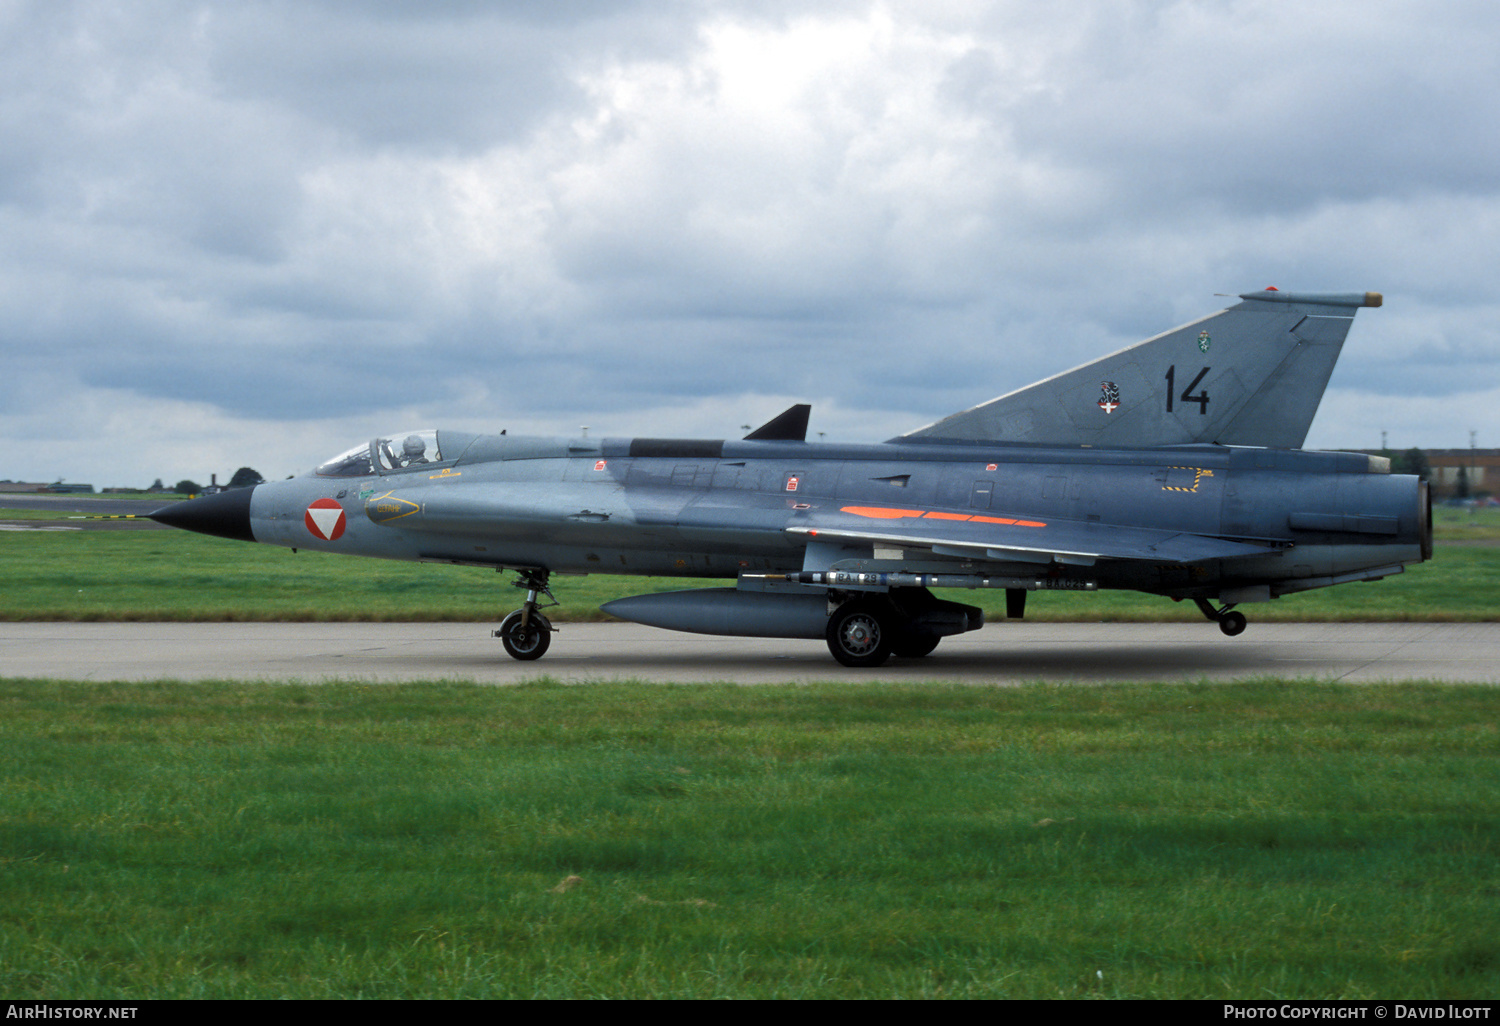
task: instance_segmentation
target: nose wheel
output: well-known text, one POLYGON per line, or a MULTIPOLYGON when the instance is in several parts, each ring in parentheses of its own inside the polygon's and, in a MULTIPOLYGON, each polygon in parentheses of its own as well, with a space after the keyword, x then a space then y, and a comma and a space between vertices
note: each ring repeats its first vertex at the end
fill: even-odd
POLYGON ((1195 603, 1207 618, 1217 623, 1222 633, 1231 637, 1239 635, 1246 629, 1247 619, 1242 613, 1235 611, 1231 605, 1226 605, 1216 610, 1206 599, 1196 599, 1195 603))
POLYGON ((512 658, 523 661, 537 660, 548 650, 554 629, 547 618, 539 612, 538 595, 545 595, 551 607, 559 604, 548 588, 549 572, 544 569, 525 569, 518 572, 518 579, 512 584, 527 591, 526 601, 522 608, 512 612, 503 619, 499 628, 493 631, 493 636, 500 638, 506 651, 512 658))
POLYGON ((539 659, 550 647, 550 635, 553 630, 548 619, 536 611, 529 614, 523 609, 508 614, 493 635, 500 638, 507 653, 514 659, 525 661, 539 659))

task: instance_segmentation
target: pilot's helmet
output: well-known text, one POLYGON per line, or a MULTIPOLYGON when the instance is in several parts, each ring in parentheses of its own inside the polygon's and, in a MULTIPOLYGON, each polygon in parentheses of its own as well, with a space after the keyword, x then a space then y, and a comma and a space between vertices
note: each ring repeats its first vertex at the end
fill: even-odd
POLYGON ((403 456, 407 458, 420 457, 425 453, 425 443, 421 437, 414 434, 406 437, 402 444, 403 456))

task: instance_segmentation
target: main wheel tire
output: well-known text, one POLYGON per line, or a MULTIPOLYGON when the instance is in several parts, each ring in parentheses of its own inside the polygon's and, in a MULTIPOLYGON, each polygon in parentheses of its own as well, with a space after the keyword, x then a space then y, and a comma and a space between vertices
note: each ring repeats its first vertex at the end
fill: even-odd
POLYGON ((1247 620, 1243 613, 1232 611, 1222 615, 1218 621, 1221 631, 1227 636, 1237 636, 1245 630, 1247 625, 1247 620))
POLYGON ((923 631, 902 631, 895 637, 892 647, 893 654, 900 658, 918 658, 925 657, 933 651, 941 640, 941 636, 923 631))
POLYGON ((540 658, 549 649, 552 630, 549 620, 534 611, 523 629, 522 624, 523 610, 516 610, 504 618, 498 632, 507 653, 514 659, 528 661, 540 658))
POLYGON ((830 652, 839 663, 847 667, 866 668, 880 666, 889 658, 892 649, 893 633, 890 625, 891 613, 873 603, 861 601, 851 601, 839 607, 829 618, 825 633, 830 652))

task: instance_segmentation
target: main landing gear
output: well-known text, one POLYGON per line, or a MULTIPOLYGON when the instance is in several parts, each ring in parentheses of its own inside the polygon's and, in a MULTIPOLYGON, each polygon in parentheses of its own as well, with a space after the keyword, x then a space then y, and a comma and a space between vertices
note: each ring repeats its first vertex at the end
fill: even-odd
POLYGON ((826 629, 826 638, 831 653, 838 662, 848 667, 873 667, 882 665, 892 653, 895 633, 893 617, 874 602, 856 601, 845 602, 829 618, 826 629))
POLYGON ((980 628, 983 622, 982 612, 976 608, 934 599, 925 589, 907 589, 907 594, 892 592, 889 596, 851 598, 838 606, 827 621, 825 636, 831 655, 845 667, 866 668, 883 665, 892 654, 900 658, 920 658, 932 653, 943 636, 980 628))
POLYGON ((513 586, 526 589, 527 597, 523 607, 507 615, 493 635, 500 638, 507 653, 517 660, 528 661, 540 658, 550 647, 550 636, 554 629, 547 618, 539 612, 538 594, 545 595, 548 600, 547 606, 555 606, 559 604, 548 588, 549 572, 543 568, 518 570, 518 579, 512 582, 513 586))
POLYGON ((1217 622, 1222 632, 1227 636, 1237 636, 1245 630, 1247 625, 1247 619, 1243 614, 1233 610, 1232 605, 1227 605, 1215 610, 1208 600, 1200 598, 1193 601, 1208 619, 1217 622))

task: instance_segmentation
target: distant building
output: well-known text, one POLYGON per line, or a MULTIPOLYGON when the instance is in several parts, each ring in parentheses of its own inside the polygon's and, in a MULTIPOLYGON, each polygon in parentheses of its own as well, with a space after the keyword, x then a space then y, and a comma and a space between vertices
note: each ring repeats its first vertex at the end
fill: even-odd
MULTIPOLYGON (((1500 449, 1465 449, 1421 449, 1429 464, 1429 479, 1432 497, 1439 500, 1456 497, 1457 493, 1460 467, 1464 469, 1468 478, 1469 496, 1494 494, 1500 484, 1500 449)), ((1374 456, 1387 455, 1393 460, 1393 472, 1400 472, 1400 462, 1405 450, 1386 450, 1363 449, 1355 451, 1374 456)))
POLYGON ((1500 478, 1500 449, 1430 449, 1425 451, 1431 467, 1431 484, 1434 497, 1447 498, 1457 496, 1460 467, 1464 469, 1468 479, 1468 491, 1470 496, 1486 493, 1493 493, 1500 478))
POLYGON ((94 485, 57 482, 49 483, 37 483, 2 481, 0 485, 0 493, 21 494, 93 494, 95 490, 94 485))

